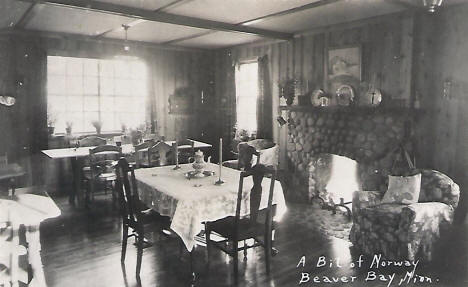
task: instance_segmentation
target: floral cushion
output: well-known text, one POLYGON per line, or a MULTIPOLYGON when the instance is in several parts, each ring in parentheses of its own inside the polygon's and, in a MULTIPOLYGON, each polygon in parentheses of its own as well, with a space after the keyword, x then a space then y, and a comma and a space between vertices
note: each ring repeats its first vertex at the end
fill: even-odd
POLYGON ((460 191, 459 187, 451 178, 444 174, 438 171, 432 170, 421 170, 422 177, 421 186, 421 191, 419 197, 419 202, 442 202, 450 205, 454 210, 457 206, 459 201, 460 191))
POLYGON ((414 203, 418 202, 420 192, 421 182, 421 173, 411 176, 389 176, 389 180, 388 189, 384 196, 382 200, 383 203, 400 203, 407 204, 414 203))

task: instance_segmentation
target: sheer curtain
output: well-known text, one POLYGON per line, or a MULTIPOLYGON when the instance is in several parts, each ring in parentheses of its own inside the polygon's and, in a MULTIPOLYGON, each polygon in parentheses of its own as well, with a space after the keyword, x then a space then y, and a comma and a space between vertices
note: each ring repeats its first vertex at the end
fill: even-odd
POLYGON ((265 56, 258 58, 258 87, 257 110, 257 138, 272 139, 272 100, 271 85, 269 68, 268 57, 266 54, 265 56))

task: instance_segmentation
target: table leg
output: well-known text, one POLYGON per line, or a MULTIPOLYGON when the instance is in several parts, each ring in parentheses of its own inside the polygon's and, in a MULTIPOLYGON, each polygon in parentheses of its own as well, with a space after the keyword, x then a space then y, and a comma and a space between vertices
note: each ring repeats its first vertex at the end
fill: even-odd
POLYGON ((74 205, 75 203, 75 199, 76 197, 79 205, 83 202, 83 198, 81 190, 81 161, 77 158, 71 158, 72 169, 73 173, 73 187, 69 195, 69 200, 70 204, 74 205))
POLYGON ((7 188, 11 189, 11 194, 9 189, 9 196, 12 196, 12 198, 15 194, 16 182, 15 178, 11 178, 10 180, 9 187, 7 188))
POLYGON ((33 272, 33 277, 31 283, 30 281, 30 286, 45 287, 46 283, 43 268, 40 252, 41 250, 40 239, 39 226, 27 226, 26 229, 26 239, 28 243, 28 260, 33 272))

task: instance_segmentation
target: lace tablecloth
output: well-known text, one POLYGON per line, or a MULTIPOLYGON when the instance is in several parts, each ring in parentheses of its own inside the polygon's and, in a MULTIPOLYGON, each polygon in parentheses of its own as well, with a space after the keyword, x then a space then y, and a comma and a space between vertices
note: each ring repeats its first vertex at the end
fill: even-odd
MULTIPOLYGON (((191 164, 183 164, 179 170, 173 170, 173 166, 169 166, 135 170, 140 199, 146 204, 161 214, 172 218, 171 228, 180 236, 190 252, 195 244, 195 237, 203 228, 202 222, 218 220, 227 216, 233 216, 235 213, 240 171, 225 167, 222 168, 222 179, 225 183, 219 186, 213 184, 218 178, 219 166, 214 164, 207 164, 206 170, 214 171, 215 175, 203 178, 189 179, 185 178, 184 174, 192 170, 191 164)), ((276 180, 274 188, 273 203, 277 205, 275 220, 279 220, 286 210, 284 195, 280 182, 276 180)), ((270 179, 264 179, 262 183, 263 193, 260 207, 263 208, 267 206, 270 179)), ((249 196, 245 196, 242 205, 241 214, 249 214, 249 196)), ((252 178, 245 178, 244 183, 244 194, 247 195, 253 185, 252 178)))

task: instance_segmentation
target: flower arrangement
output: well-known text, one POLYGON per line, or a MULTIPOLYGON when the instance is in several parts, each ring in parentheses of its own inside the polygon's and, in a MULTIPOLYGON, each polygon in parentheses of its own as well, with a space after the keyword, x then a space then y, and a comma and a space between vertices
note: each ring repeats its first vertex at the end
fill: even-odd
POLYGON ((53 111, 49 110, 48 109, 47 116, 47 123, 48 127, 54 127, 57 120, 56 114, 53 111))
POLYGON ((71 134, 73 124, 74 123, 70 121, 66 121, 66 132, 67 134, 71 134))
POLYGON ((101 133, 102 126, 102 122, 98 120, 95 120, 91 122, 91 123, 96 130, 96 133, 99 134, 101 133))
POLYGON ((56 114, 52 111, 49 109, 48 108, 47 115, 47 120, 48 134, 53 136, 55 128, 55 124, 57 120, 56 114))

